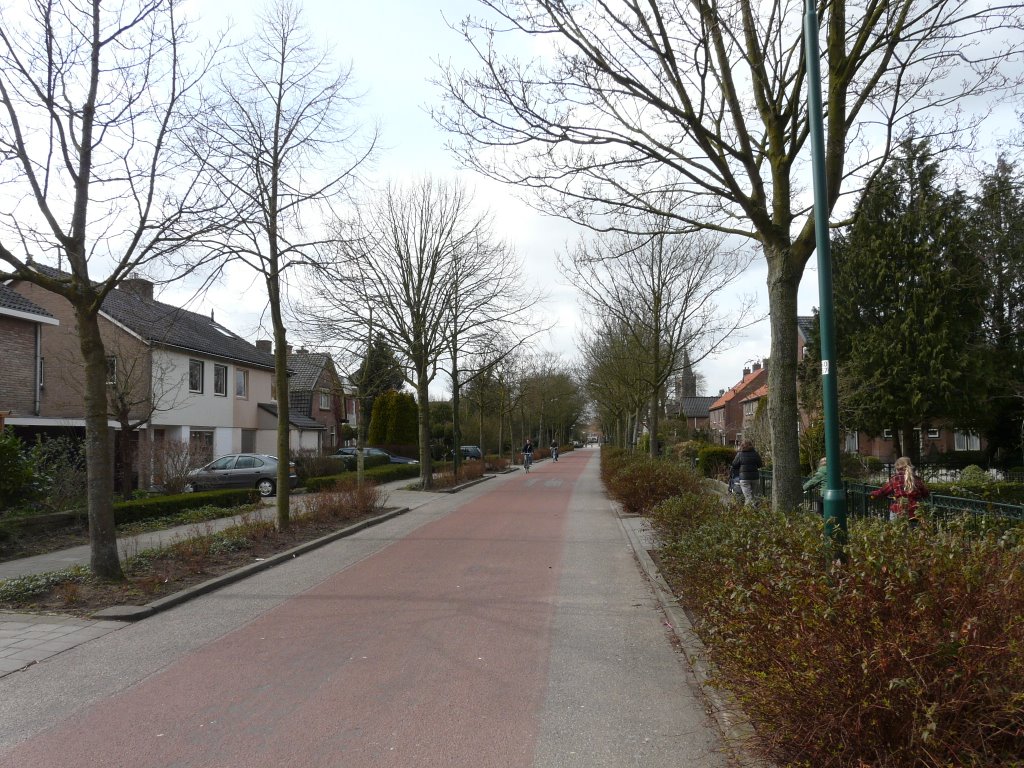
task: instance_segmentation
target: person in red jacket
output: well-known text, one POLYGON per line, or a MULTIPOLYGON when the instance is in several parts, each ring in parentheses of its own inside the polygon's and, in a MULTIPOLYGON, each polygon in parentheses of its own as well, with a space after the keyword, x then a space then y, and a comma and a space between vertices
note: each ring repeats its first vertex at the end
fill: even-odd
POLYGON ((923 481, 915 472, 911 460, 907 457, 900 457, 895 463, 893 475, 885 485, 870 494, 871 498, 878 498, 884 496, 890 497, 890 520, 895 520, 901 518, 908 520, 913 524, 917 524, 916 513, 919 500, 928 497, 930 493, 923 481))

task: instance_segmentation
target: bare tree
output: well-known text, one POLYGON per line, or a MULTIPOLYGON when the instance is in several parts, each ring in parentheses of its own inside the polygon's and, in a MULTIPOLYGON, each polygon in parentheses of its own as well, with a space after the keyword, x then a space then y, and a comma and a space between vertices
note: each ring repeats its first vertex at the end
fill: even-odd
POLYGON ((586 304, 596 308, 605 320, 614 318, 620 331, 628 335, 635 356, 634 363, 649 402, 650 453, 659 455, 658 436, 659 418, 664 406, 663 394, 668 381, 680 372, 685 364, 696 364, 735 341, 735 334, 753 321, 754 298, 742 296, 728 313, 720 308, 715 300, 746 269, 751 258, 723 248, 723 237, 705 233, 671 233, 671 219, 648 214, 641 216, 643 233, 617 232, 583 238, 571 256, 560 259, 560 269, 579 291, 586 304))
POLYGON ((194 172, 180 145, 187 102, 212 58, 200 57, 191 71, 182 66, 182 51, 189 38, 175 0, 136 0, 111 5, 94 0, 77 3, 6 3, 0 10, 0 101, 5 119, 0 122, 0 187, 5 192, 0 215, 0 279, 14 276, 61 295, 73 305, 85 375, 85 411, 91 570, 101 577, 122 578, 114 526, 110 437, 108 426, 107 356, 97 319, 105 297, 135 270, 153 269, 172 253, 180 272, 187 263, 183 250, 209 232, 209 213, 219 202, 194 172), (36 268, 32 261, 56 263, 58 270, 36 268))
POLYGON ((456 288, 457 259, 472 251, 487 228, 488 216, 472 212, 468 195, 460 185, 427 178, 407 187, 392 184, 359 208, 356 218, 342 226, 334 267, 319 274, 314 302, 322 336, 332 335, 356 348, 364 345, 371 314, 373 332, 381 334, 402 363, 406 379, 416 390, 419 418, 419 446, 422 488, 432 487, 428 390, 448 349, 451 306, 456 288))
POLYGON ((346 120, 355 98, 349 93, 351 69, 336 69, 327 53, 316 46, 302 20, 300 6, 290 0, 273 0, 257 20, 256 34, 237 49, 235 62, 219 80, 219 95, 206 109, 195 151, 213 157, 212 178, 228 192, 230 207, 220 225, 229 233, 218 249, 226 258, 240 260, 257 272, 265 282, 274 343, 278 430, 277 524, 281 530, 289 526, 288 465, 290 427, 287 368, 287 333, 282 309, 287 289, 287 272, 294 267, 315 264, 322 249, 331 242, 331 235, 318 225, 331 217, 330 202, 355 180, 356 171, 371 156, 376 144, 376 134, 361 139, 361 126, 346 120))
POLYGON ((530 316, 530 310, 543 299, 538 292, 526 290, 518 261, 508 245, 494 237, 489 216, 474 233, 472 242, 466 251, 454 253, 453 279, 448 326, 446 330, 448 338, 447 365, 451 383, 453 412, 454 474, 458 477, 461 460, 461 441, 460 397, 463 386, 481 373, 487 366, 466 366, 466 360, 482 360, 491 365, 503 356, 510 354, 549 327, 530 316))
POLYGON ((634 362, 643 354, 637 343, 618 320, 608 317, 600 325, 581 336, 579 345, 584 371, 584 388, 596 406, 605 434, 612 433, 615 442, 624 448, 636 443, 638 434, 639 414, 648 398, 639 368, 634 362))
MULTIPOLYGON (((746 0, 626 0, 622 2, 568 3, 561 0, 479 0, 498 20, 466 19, 459 28, 481 63, 478 73, 443 67, 440 80, 448 105, 436 113, 437 122, 454 135, 452 149, 464 163, 495 179, 536 190, 534 204, 546 211, 598 228, 608 227, 603 215, 623 209, 653 211, 677 218, 679 228, 712 229, 759 243, 767 262, 772 337, 769 410, 775 452, 773 493, 776 503, 790 508, 800 501, 796 389, 796 296, 804 268, 815 247, 811 201, 801 186, 809 157, 801 4, 775 0, 759 4, 746 0), (545 41, 546 60, 525 60, 498 50, 504 39, 514 46, 517 36, 545 41), (685 212, 662 209, 666 191, 689 204, 685 212)), ((1024 6, 978 2, 903 0, 888 2, 830 2, 821 7, 824 83, 826 124, 825 177, 830 211, 887 157, 898 125, 913 121, 923 135, 953 144, 980 124, 957 105, 970 100, 971 107, 1017 92, 1020 80, 1014 61, 1023 48, 1020 32, 1024 6)))

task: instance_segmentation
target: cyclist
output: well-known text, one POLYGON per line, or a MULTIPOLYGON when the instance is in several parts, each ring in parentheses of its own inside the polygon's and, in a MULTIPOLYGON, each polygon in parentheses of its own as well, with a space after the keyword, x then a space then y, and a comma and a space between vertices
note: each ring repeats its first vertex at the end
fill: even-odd
POLYGON ((557 440, 553 439, 550 444, 551 454, 553 461, 557 462, 559 457, 559 446, 557 440))
POLYGON ((534 448, 532 442, 528 437, 522 449, 524 469, 528 473, 532 462, 532 456, 534 448))

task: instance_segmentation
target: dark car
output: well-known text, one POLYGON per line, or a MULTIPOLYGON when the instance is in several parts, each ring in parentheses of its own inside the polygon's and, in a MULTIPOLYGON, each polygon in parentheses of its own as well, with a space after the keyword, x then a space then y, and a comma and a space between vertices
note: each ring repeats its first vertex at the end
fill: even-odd
MULTIPOLYGON (((406 457, 395 455, 382 449, 371 447, 364 447, 364 457, 384 456, 388 457, 389 463, 396 464, 419 464, 418 460, 406 457)), ((344 459, 347 465, 354 466, 357 458, 357 449, 354 447, 345 447, 338 450, 335 455, 344 459)))
POLYGON ((479 446, 471 445, 464 445, 459 447, 463 458, 463 459, 472 460, 481 460, 483 457, 483 452, 479 446))
MULTIPOLYGON (((190 472, 184 487, 186 492, 227 488, 257 488, 263 497, 274 495, 276 491, 278 460, 275 456, 261 454, 241 453, 222 456, 204 466, 190 472)), ((299 482, 294 463, 289 463, 289 488, 295 488, 299 482)))

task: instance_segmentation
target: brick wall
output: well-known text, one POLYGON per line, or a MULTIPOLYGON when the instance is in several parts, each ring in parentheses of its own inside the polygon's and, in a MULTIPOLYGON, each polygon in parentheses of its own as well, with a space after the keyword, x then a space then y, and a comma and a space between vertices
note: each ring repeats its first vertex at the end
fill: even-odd
POLYGON ((35 332, 36 324, 16 318, 0 316, 0 336, 3 340, 4 352, 2 365, 0 365, 0 411, 12 411, 14 416, 34 415, 35 359, 35 332))
MULTIPOLYGON (((44 359, 45 377, 41 400, 41 415, 45 417, 80 418, 84 417, 84 371, 73 308, 65 298, 29 283, 16 281, 10 286, 59 320, 59 326, 45 325, 42 332, 42 355, 44 359)), ((152 377, 152 365, 148 347, 135 337, 101 317, 100 330, 108 356, 117 356, 122 370, 132 369, 141 387, 148 391, 152 377)), ((143 412, 144 408, 138 408, 135 413, 143 412)))

